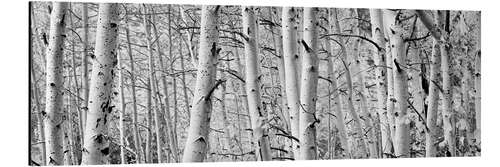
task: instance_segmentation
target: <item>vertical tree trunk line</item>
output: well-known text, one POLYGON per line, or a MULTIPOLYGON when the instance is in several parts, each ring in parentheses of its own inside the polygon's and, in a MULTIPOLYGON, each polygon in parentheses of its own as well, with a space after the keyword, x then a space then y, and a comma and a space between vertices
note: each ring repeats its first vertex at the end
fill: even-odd
POLYGON ((246 90, 248 97, 248 107, 250 114, 251 124, 253 132, 253 138, 255 146, 255 153, 258 161, 266 161, 271 160, 271 151, 266 127, 267 119, 265 115, 260 96, 260 76, 259 67, 258 42, 258 23, 254 7, 247 7, 243 6, 242 9, 243 32, 245 36, 244 43, 245 49, 246 85, 246 90))
POLYGON ((201 27, 200 32, 199 63, 197 67, 198 69, 196 79, 195 93, 193 97, 192 110, 186 143, 183 156, 183 162, 202 162, 205 158, 207 150, 208 142, 209 122, 212 108, 211 97, 215 84, 213 83, 215 76, 215 65, 217 61, 218 53, 217 54, 218 28, 218 15, 220 6, 202 6, 201 27))
POLYGON ((50 17, 50 30, 49 43, 47 57, 46 91, 46 105, 45 110, 46 114, 44 120, 46 137, 46 165, 63 165, 63 122, 64 124, 63 115, 64 114, 63 107, 63 66, 63 52, 65 25, 65 17, 68 4, 63 2, 55 2, 53 5, 53 10, 50 17))
POLYGON ((117 61, 117 51, 116 47, 118 31, 118 4, 110 3, 99 4, 99 10, 96 36, 95 59, 93 64, 89 94, 89 110, 87 120, 84 142, 82 165, 104 164, 108 164, 110 160, 108 160, 110 152, 108 134, 108 125, 113 106, 111 104, 113 97, 111 90, 113 84, 114 72, 117 61))

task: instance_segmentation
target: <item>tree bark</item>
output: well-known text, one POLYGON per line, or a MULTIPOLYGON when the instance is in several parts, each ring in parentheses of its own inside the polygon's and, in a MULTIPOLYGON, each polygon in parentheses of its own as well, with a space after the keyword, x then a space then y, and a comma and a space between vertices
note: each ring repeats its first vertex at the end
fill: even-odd
POLYGON ((242 8, 243 32, 245 36, 244 42, 245 48, 246 79, 245 77, 246 84, 246 90, 248 97, 248 104, 253 134, 253 139, 255 144, 255 153, 258 161, 266 161, 271 160, 271 153, 269 141, 266 127, 267 119, 264 113, 264 111, 260 97, 260 82, 258 46, 258 22, 256 19, 254 7, 247 7, 243 6, 242 8))
POLYGON ((44 119, 45 127, 45 134, 48 135, 45 142, 46 144, 46 165, 63 165, 63 122, 64 124, 63 115, 63 75, 63 53, 65 21, 66 11, 68 3, 60 2, 53 2, 53 10, 50 17, 50 33, 48 50, 47 55, 47 60, 46 89, 46 105, 45 110, 46 114, 44 119))
MULTIPOLYGON (((80 121, 81 125, 80 129, 82 132, 82 138, 84 135, 84 130, 86 126, 86 122, 88 109, 89 93, 89 85, 88 70, 89 72, 88 65, 88 50, 89 52, 88 44, 89 46, 88 38, 89 34, 88 21, 88 10, 87 3, 82 3, 82 22, 83 26, 82 37, 82 46, 83 50, 82 55, 82 87, 83 95, 82 110, 80 110, 80 116, 81 114, 80 121)), ((84 144, 83 142, 82 145, 84 144)))
POLYGON ((301 42, 304 48, 302 66, 300 101, 301 109, 299 113, 299 131, 300 151, 300 155, 299 159, 304 160, 313 160, 318 159, 317 155, 316 134, 316 123, 318 123, 316 116, 317 88, 318 83, 319 61, 317 56, 318 44, 318 32, 316 27, 318 23, 316 15, 319 9, 315 8, 310 8, 306 7, 304 10, 304 37, 301 42))
POLYGON ((440 72, 439 65, 440 67, 440 54, 438 42, 436 39, 433 39, 432 52, 432 56, 430 64, 429 94, 428 101, 428 109, 426 119, 428 130, 426 134, 426 157, 435 157, 437 152, 435 143, 437 140, 437 132, 438 128, 436 123, 437 119, 438 109, 439 91, 437 83, 438 83, 440 72))
MULTIPOLYGON (((384 50, 380 50, 373 46, 374 52, 373 57, 376 65, 375 69, 377 89, 377 111, 379 115, 380 123, 381 139, 382 145, 381 149, 383 156, 389 155, 393 154, 392 150, 393 150, 389 119, 390 112, 388 114, 387 105, 387 68, 385 67, 386 61, 386 55, 384 50)), ((372 39, 381 47, 385 47, 386 43, 384 36, 384 29, 382 11, 381 9, 370 9, 370 20, 372 27, 372 39)))
POLYGON ((120 159, 121 164, 126 164, 125 153, 125 125, 126 105, 124 87, 124 68, 122 62, 122 60, 120 54, 118 54, 117 57, 119 71, 119 85, 120 97, 119 101, 120 107, 120 113, 119 124, 120 136, 119 140, 120 148, 120 159))
POLYGON ((117 63, 117 52, 116 47, 118 31, 118 4, 110 3, 103 3, 99 5, 99 11, 96 36, 95 59, 93 64, 92 77, 89 93, 89 111, 87 119, 87 123, 84 142, 83 158, 82 163, 84 165, 103 164, 108 164, 108 159, 110 151, 108 137, 108 120, 111 115, 113 106, 111 104, 113 96, 111 91, 114 75, 114 68, 117 63))
POLYGON ((202 162, 204 159, 207 151, 209 126, 210 118, 212 107, 211 98, 214 87, 215 75, 215 71, 218 54, 217 52, 218 30, 218 11, 221 6, 202 6, 202 10, 200 35, 199 62, 196 80, 195 92, 192 105, 193 106, 190 121, 186 143, 183 156, 183 162, 202 162))
MULTIPOLYGON (((288 109, 290 117, 290 127, 293 138, 294 136, 297 140, 299 137, 299 113, 300 107, 298 87, 297 61, 298 57, 297 46, 297 29, 296 20, 297 18, 296 13, 296 9, 292 7, 283 7, 282 12, 282 16, 283 50, 284 63, 285 75, 285 80, 287 99, 288 109)), ((292 147, 294 159, 299 159, 299 142, 295 140, 292 140, 292 147)))
POLYGON ((384 19, 388 19, 387 20, 388 25, 386 26, 388 34, 390 38, 389 42, 390 44, 392 55, 392 62, 393 66, 392 70, 394 77, 394 90, 395 112, 394 111, 395 123, 394 146, 395 151, 394 153, 396 157, 409 157, 410 141, 409 125, 410 121, 407 114, 408 102, 407 103, 408 95, 408 85, 406 57, 405 45, 403 37, 403 29, 401 21, 396 17, 396 12, 388 10, 384 10, 384 19))

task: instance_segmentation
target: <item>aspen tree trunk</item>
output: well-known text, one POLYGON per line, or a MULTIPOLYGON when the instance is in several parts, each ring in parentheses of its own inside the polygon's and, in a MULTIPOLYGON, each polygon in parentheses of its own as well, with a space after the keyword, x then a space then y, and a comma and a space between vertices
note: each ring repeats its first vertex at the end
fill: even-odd
POLYGON ((475 95, 475 109, 476 113, 475 117, 476 121, 476 130, 475 134, 476 142, 480 147, 481 141, 481 53, 480 46, 479 44, 478 50, 476 54, 475 61, 475 73, 474 78, 475 92, 474 97, 475 95))
POLYGON ((295 161, 299 159, 299 140, 295 140, 299 138, 299 113, 300 107, 298 87, 297 65, 296 62, 298 58, 297 45, 297 36, 296 13, 296 9, 292 7, 283 7, 282 12, 282 17, 283 49, 284 64, 285 74, 285 79, 288 109, 290 117, 290 127, 292 135, 296 139, 292 140, 292 148, 295 161))
POLYGON ((395 121, 394 148, 396 157, 409 157, 410 141, 409 125, 410 121, 407 114, 408 102, 407 103, 408 95, 408 85, 406 57, 405 45, 403 37, 403 30, 401 21, 396 17, 396 12, 388 10, 384 10, 384 19, 387 19, 387 23, 390 23, 385 27, 388 29, 390 40, 389 39, 392 55, 392 60, 393 66, 392 70, 394 77, 394 90, 395 112, 394 111, 395 121))
POLYGON ((303 46, 304 50, 302 66, 300 101, 301 109, 299 113, 299 128, 300 154, 299 159, 304 160, 313 160, 317 159, 316 130, 315 124, 318 123, 315 113, 316 113, 317 91, 318 80, 319 62, 317 55, 318 45, 318 34, 316 26, 319 24, 316 15, 319 9, 315 8, 310 8, 306 7, 304 10, 304 37, 301 42, 303 46))
POLYGON ((131 46, 129 30, 128 17, 125 17, 127 26, 125 29, 127 44, 127 51, 130 61, 130 72, 132 99, 133 112, 132 115, 132 127, 134 142, 134 146, 136 150, 135 152, 136 156, 136 164, 143 163, 143 161, 142 156, 141 141, 138 128, 138 121, 137 106, 136 93, 135 84, 134 65, 134 61, 132 53, 132 46, 131 46))
POLYGON ((430 65, 429 91, 429 96, 427 101, 428 105, 426 120, 428 130, 426 133, 426 157, 435 157, 437 153, 436 147, 438 124, 437 126, 438 107, 439 93, 437 84, 439 80, 440 70, 440 47, 441 33, 438 26, 440 23, 440 17, 434 12, 434 24, 430 17, 423 11, 419 10, 416 10, 416 13, 421 21, 424 25, 431 33, 433 37, 432 51, 432 55, 430 65))
MULTIPOLYGON (((221 85, 222 86, 221 95, 221 110, 223 122, 224 138, 224 144, 222 149, 228 151, 226 152, 231 152, 231 148, 230 127, 231 125, 228 119, 226 105, 226 101, 225 103, 226 97, 226 91, 227 87, 226 82, 221 85)), ((227 78, 225 73, 221 73, 221 79, 227 78)), ((226 69, 229 69, 229 61, 226 61, 226 69)), ((224 70, 224 67, 220 67, 223 68, 224 70)))
POLYGON ((117 62, 116 56, 117 52, 116 47, 118 31, 118 4, 106 3, 99 4, 99 11, 96 36, 95 59, 92 70, 92 79, 90 85, 89 98, 89 111, 87 119, 87 124, 85 133, 83 157, 82 161, 82 165, 107 164, 110 151, 108 139, 108 120, 112 111, 112 96, 111 92, 114 75, 114 67, 117 62))
MULTIPOLYGON (((331 39, 327 39, 325 45, 329 53, 330 58, 328 60, 328 73, 331 74, 330 80, 331 82, 331 87, 334 89, 332 93, 333 98, 334 112, 336 116, 334 120, 336 128, 338 132, 341 145, 340 144, 340 149, 345 151, 348 154, 344 156, 350 157, 351 148, 349 147, 345 121, 344 119, 345 117, 344 112, 342 112, 342 108, 341 97, 337 83, 337 76, 335 75, 339 70, 341 66, 334 65, 335 57, 333 57, 334 49, 331 45, 331 39)), ((332 17, 333 12, 337 12, 333 9, 328 9, 328 22, 330 23, 328 27, 328 32, 329 34, 333 33, 333 30, 335 27, 333 23, 335 22, 334 17, 332 17)))
MULTIPOLYGON (((88 110, 89 92, 88 63, 88 44, 89 46, 88 38, 89 34, 88 21, 88 10, 87 3, 82 3, 82 22, 83 26, 82 39, 82 46, 83 50, 82 55, 82 85, 83 97, 82 110, 80 110, 80 116, 81 114, 80 121, 81 125, 80 129, 82 134, 81 135, 83 138, 85 130, 87 114, 88 110)), ((84 145, 83 140, 82 141, 82 145, 84 145)))
POLYGON ((435 84, 438 83, 438 77, 440 74, 440 68, 439 70, 440 63, 440 59, 439 46, 437 40, 433 38, 432 55, 430 66, 430 74, 429 89, 428 106, 426 120, 428 130, 426 134, 426 157, 436 157, 436 146, 435 142, 437 141, 437 132, 438 128, 436 123, 437 119, 439 94, 438 87, 439 86, 435 84))
POLYGON ((190 125, 188 131, 188 135, 185 146, 183 157, 183 162, 202 162, 204 159, 207 151, 208 143, 209 124, 212 107, 211 98, 214 87, 215 75, 215 71, 218 54, 217 52, 218 30, 218 11, 221 6, 202 6, 201 26, 200 33, 199 62, 196 80, 195 92, 192 105, 193 107, 192 113, 190 119, 190 125))
POLYGON ((46 71, 47 69, 46 80, 46 105, 45 110, 46 114, 44 119, 45 129, 45 133, 49 136, 45 139, 46 147, 46 165, 63 165, 63 131, 62 127, 64 122, 63 117, 63 75, 63 53, 65 21, 64 19, 66 14, 67 3, 61 2, 53 2, 53 9, 50 18, 50 30, 49 43, 47 55, 47 64, 46 71))
POLYGON ((255 144, 255 153, 258 161, 267 161, 271 160, 271 153, 266 124, 267 123, 267 119, 264 114, 264 109, 261 102, 260 95, 260 78, 259 65, 258 30, 258 23, 254 8, 243 6, 242 8, 243 32, 245 36, 244 42, 245 48, 245 59, 246 75, 245 79, 246 81, 246 90, 248 97, 248 107, 250 114, 251 124, 253 132, 253 139, 255 144))
POLYGON ((125 122, 126 109, 126 105, 124 91, 124 68, 122 64, 122 60, 120 54, 118 54, 117 57, 119 71, 119 85, 120 97, 119 101, 120 107, 120 113, 119 124, 120 136, 119 140, 120 148, 120 154, 121 164, 126 164, 125 153, 125 125, 124 120, 125 122))
POLYGON ((66 83, 67 88, 66 90, 68 95, 65 100, 66 100, 66 108, 64 112, 63 121, 63 137, 64 135, 63 143, 64 165, 72 165, 74 156, 73 155, 74 152, 73 147, 72 123, 71 114, 72 107, 71 103, 72 99, 71 91, 72 83, 71 85, 70 68, 66 69, 66 78, 68 79, 66 83))
MULTIPOLYGON (((282 32, 278 31, 277 35, 274 34, 274 26, 271 26, 271 34, 273 45, 275 49, 275 54, 279 56, 279 59, 277 64, 278 68, 278 71, 281 95, 282 111, 281 111, 284 118, 284 122, 285 128, 289 133, 290 131, 290 125, 288 103, 287 105, 286 86, 285 73, 284 64, 283 47, 282 32)), ((277 12, 277 8, 273 10, 274 7, 269 7, 270 20, 274 22, 273 12, 275 13, 277 12)))
POLYGON ((153 86, 152 87, 152 83, 150 79, 148 79, 146 87, 146 99, 147 97, 146 104, 146 139, 144 155, 145 157, 145 162, 148 163, 152 163, 152 149, 151 151, 152 146, 151 145, 153 136, 152 131, 153 129, 152 114, 151 110, 153 110, 152 101, 152 94, 151 90, 153 86))
MULTIPOLYGON (((354 137, 357 142, 356 147, 359 147, 355 155, 356 157, 363 158, 367 156, 367 150, 364 139, 364 134, 362 130, 361 121, 358 114, 355 110, 353 102, 353 93, 351 73, 347 60, 347 50, 344 44, 344 40, 338 36, 336 39, 339 43, 342 51, 341 59, 344 67, 346 71, 344 75, 346 80, 347 88, 347 95, 348 109, 351 116, 353 120, 354 126, 354 137)), ((334 34, 341 34, 341 31, 338 17, 337 16, 337 10, 332 8, 332 23, 334 26, 334 34)))
MULTIPOLYGON (((195 54, 195 46, 193 46, 192 42, 193 36, 193 32, 189 32, 189 31, 185 34, 187 34, 185 39, 184 35, 181 35, 181 37, 184 42, 187 46, 190 56, 193 67, 196 68, 198 67, 198 59, 196 55, 195 54)), ((185 12, 183 12, 183 5, 179 5, 179 10, 181 19, 182 19, 185 24, 186 27, 189 27, 187 19, 185 12)))
POLYGON ((443 124, 444 136, 446 143, 448 146, 448 150, 452 157, 456 155, 455 134, 455 116, 452 104, 453 102, 452 97, 453 89, 451 83, 451 71, 450 71, 452 64, 450 55, 450 47, 448 42, 447 31, 449 32, 448 28, 450 24, 448 20, 450 14, 449 11, 438 11, 438 16, 440 17, 438 26, 445 30, 440 32, 447 35, 441 37, 444 38, 444 43, 440 45, 441 59, 441 65, 443 84, 443 91, 442 95, 443 99, 442 111, 443 117, 443 124))
MULTIPOLYGON (((147 40, 147 45, 149 52, 148 60, 149 76, 150 89, 147 91, 149 91, 150 99, 157 103, 157 93, 156 86, 154 85, 156 82, 155 76, 154 63, 153 44, 151 43, 152 39, 150 32, 151 30, 151 26, 148 22, 152 21, 151 20, 149 16, 144 15, 143 18, 143 22, 146 36, 147 40)), ((154 111, 154 117, 155 127, 154 127, 156 135, 156 151, 158 160, 158 164, 163 162, 162 151, 161 152, 162 147, 163 147, 161 142, 160 123, 161 118, 159 114, 161 114, 155 106, 159 106, 156 104, 150 108, 154 111)), ((146 13, 147 9, 144 5, 144 13, 145 11, 146 13)), ((151 157, 150 162, 152 162, 152 158, 151 157)), ((159 43, 159 40, 155 42, 159 43)), ((161 48, 156 49, 159 51, 160 49, 161 48)), ((157 55, 161 57, 161 54, 157 55)))
MULTIPOLYGON (((384 156, 393 154, 392 152, 393 148, 390 128, 389 117, 390 113, 388 113, 387 106, 387 75, 386 77, 387 69, 385 66, 386 58, 385 51, 374 47, 374 53, 373 57, 375 61, 376 68, 375 69, 377 89, 377 111, 379 115, 380 123, 381 139, 382 145, 381 150, 384 156)), ((384 36, 384 29, 382 11, 381 9, 370 9, 370 20, 372 27, 372 37, 373 41, 377 43, 379 47, 384 47, 386 44, 384 36)))

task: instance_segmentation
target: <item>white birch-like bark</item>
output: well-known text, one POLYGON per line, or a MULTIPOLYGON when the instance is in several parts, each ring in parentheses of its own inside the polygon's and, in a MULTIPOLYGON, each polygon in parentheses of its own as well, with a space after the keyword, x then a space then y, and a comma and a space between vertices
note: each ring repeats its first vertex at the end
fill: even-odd
POLYGON ((438 11, 438 25, 441 29, 441 33, 446 35, 442 36, 443 40, 443 44, 440 45, 441 61, 441 67, 443 83, 443 90, 442 97, 443 101, 442 106, 442 114, 444 135, 445 141, 448 147, 448 150, 451 156, 456 156, 455 131, 455 114, 452 108, 453 99, 453 89, 451 83, 451 71, 450 71, 452 67, 450 47, 448 42, 449 42, 447 35, 445 28, 448 23, 445 22, 449 19, 445 19, 445 17, 449 17, 449 11, 438 11))
POLYGON ((246 82, 246 90, 248 97, 248 107, 250 114, 251 124, 253 132, 253 138, 255 145, 255 153, 258 161, 267 161, 271 160, 271 153, 266 124, 267 120, 260 98, 260 76, 259 67, 258 36, 258 23, 254 8, 252 7, 243 6, 242 9, 243 33, 245 36, 244 42, 245 48, 245 60, 246 74, 245 78, 246 82))
POLYGON ((432 55, 430 65, 429 93, 427 104, 428 104, 427 114, 426 118, 426 122, 428 129, 426 136, 426 157, 435 157, 437 152, 436 147, 437 136, 437 132, 438 128, 436 123, 437 119, 438 109, 439 91, 437 83, 438 83, 438 77, 440 74, 440 55, 439 46, 437 40, 433 39, 432 51, 432 55))
POLYGON ((110 153, 108 134, 108 123, 110 122, 113 105, 111 104, 113 95, 111 94, 114 75, 114 68, 117 63, 117 51, 116 47, 118 31, 118 4, 112 3, 103 3, 99 5, 99 10, 96 36, 95 57, 93 64, 89 94, 89 109, 84 140, 84 144, 82 161, 82 165, 108 164, 109 153, 110 153))
POLYGON ((300 152, 299 160, 313 160, 318 159, 317 155, 316 134, 316 125, 317 121, 316 115, 317 89, 318 82, 319 62, 317 55, 318 45, 318 34, 317 27, 318 23, 316 15, 319 9, 306 7, 304 10, 304 36, 301 42, 304 48, 302 66, 300 101, 301 108, 299 114, 299 130, 300 152))
POLYGON ((117 55, 118 66, 119 70, 118 69, 119 81, 119 88, 120 100, 119 98, 120 110, 119 126, 120 136, 119 140, 120 148, 120 163, 122 164, 126 164, 125 155, 125 125, 126 105, 124 91, 124 68, 122 62, 122 60, 120 54, 117 55))
POLYGON ((395 123, 394 146, 394 155, 397 157, 409 157, 410 141, 410 136, 409 125, 410 121, 407 114, 408 102, 407 103, 408 95, 408 85, 406 57, 405 45, 403 37, 403 29, 401 21, 397 18, 396 11, 384 10, 384 19, 387 19, 386 26, 388 34, 390 38, 389 43, 391 48, 392 56, 392 70, 394 77, 394 96, 395 106, 394 113, 395 123))
POLYGON ((475 92, 474 96, 475 96, 475 109, 476 115, 475 114, 476 123, 476 127, 475 134, 476 144, 477 142, 480 147, 481 141, 481 55, 480 44, 478 48, 478 50, 476 54, 475 61, 475 73, 474 78, 475 92))
MULTIPOLYGON (((80 121, 81 125, 80 128, 82 135, 81 133, 82 138, 84 135, 86 123, 87 114, 88 110, 89 88, 88 67, 88 47, 89 43, 88 40, 89 36, 88 19, 88 8, 87 3, 82 3, 82 24, 83 28, 82 35, 82 46, 83 50, 82 55, 82 87, 83 95, 82 110, 80 110, 80 116, 81 114, 80 121)), ((83 142, 82 145, 84 144, 83 142)))
MULTIPOLYGON (((282 12, 282 19, 283 49, 284 64, 285 74, 285 79, 288 108, 289 113, 290 117, 290 127, 292 135, 296 139, 298 139, 299 129, 299 113, 300 107, 298 87, 297 58, 298 60, 297 45, 297 40, 296 9, 292 7, 283 7, 282 12)), ((296 140, 292 140, 292 147, 293 153, 295 160, 299 159, 299 142, 296 140)))
POLYGON ((46 139, 45 138, 46 148, 46 165, 63 165, 63 122, 64 124, 63 115, 63 75, 63 55, 65 20, 64 20, 68 3, 62 2, 53 2, 53 9, 50 18, 50 29, 49 44, 47 53, 46 82, 46 103, 45 110, 46 114, 44 119, 46 139))
POLYGON ((218 11, 221 6, 202 6, 202 10, 200 35, 199 62, 196 80, 196 85, 194 91, 194 96, 192 106, 192 110, 188 132, 188 136, 186 142, 183 157, 183 162, 202 162, 205 158, 208 147, 208 140, 209 124, 212 107, 211 98, 214 87, 216 62, 217 62, 218 20, 218 11))
MULTIPOLYGON (((374 46, 374 53, 373 57, 376 65, 375 69, 377 89, 377 111, 379 115, 380 122, 381 140, 381 151, 384 156, 393 154, 392 151, 393 148, 390 128, 389 117, 390 114, 387 109, 387 75, 386 60, 386 56, 385 51, 378 48, 374 46)), ((384 36, 384 29, 382 11, 381 9, 370 9, 370 17, 372 36, 373 41, 380 47, 385 47, 386 43, 384 36)))

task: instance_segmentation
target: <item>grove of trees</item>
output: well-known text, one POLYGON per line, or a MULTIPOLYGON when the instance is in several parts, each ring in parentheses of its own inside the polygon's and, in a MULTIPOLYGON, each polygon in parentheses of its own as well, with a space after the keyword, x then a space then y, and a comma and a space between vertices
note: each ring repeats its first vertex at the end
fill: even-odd
POLYGON ((472 11, 297 7, 151 4, 56 2, 29 2, 30 50, 30 130, 30 165, 76 165, 243 161, 263 161, 435 157, 481 156, 481 12, 472 11))

